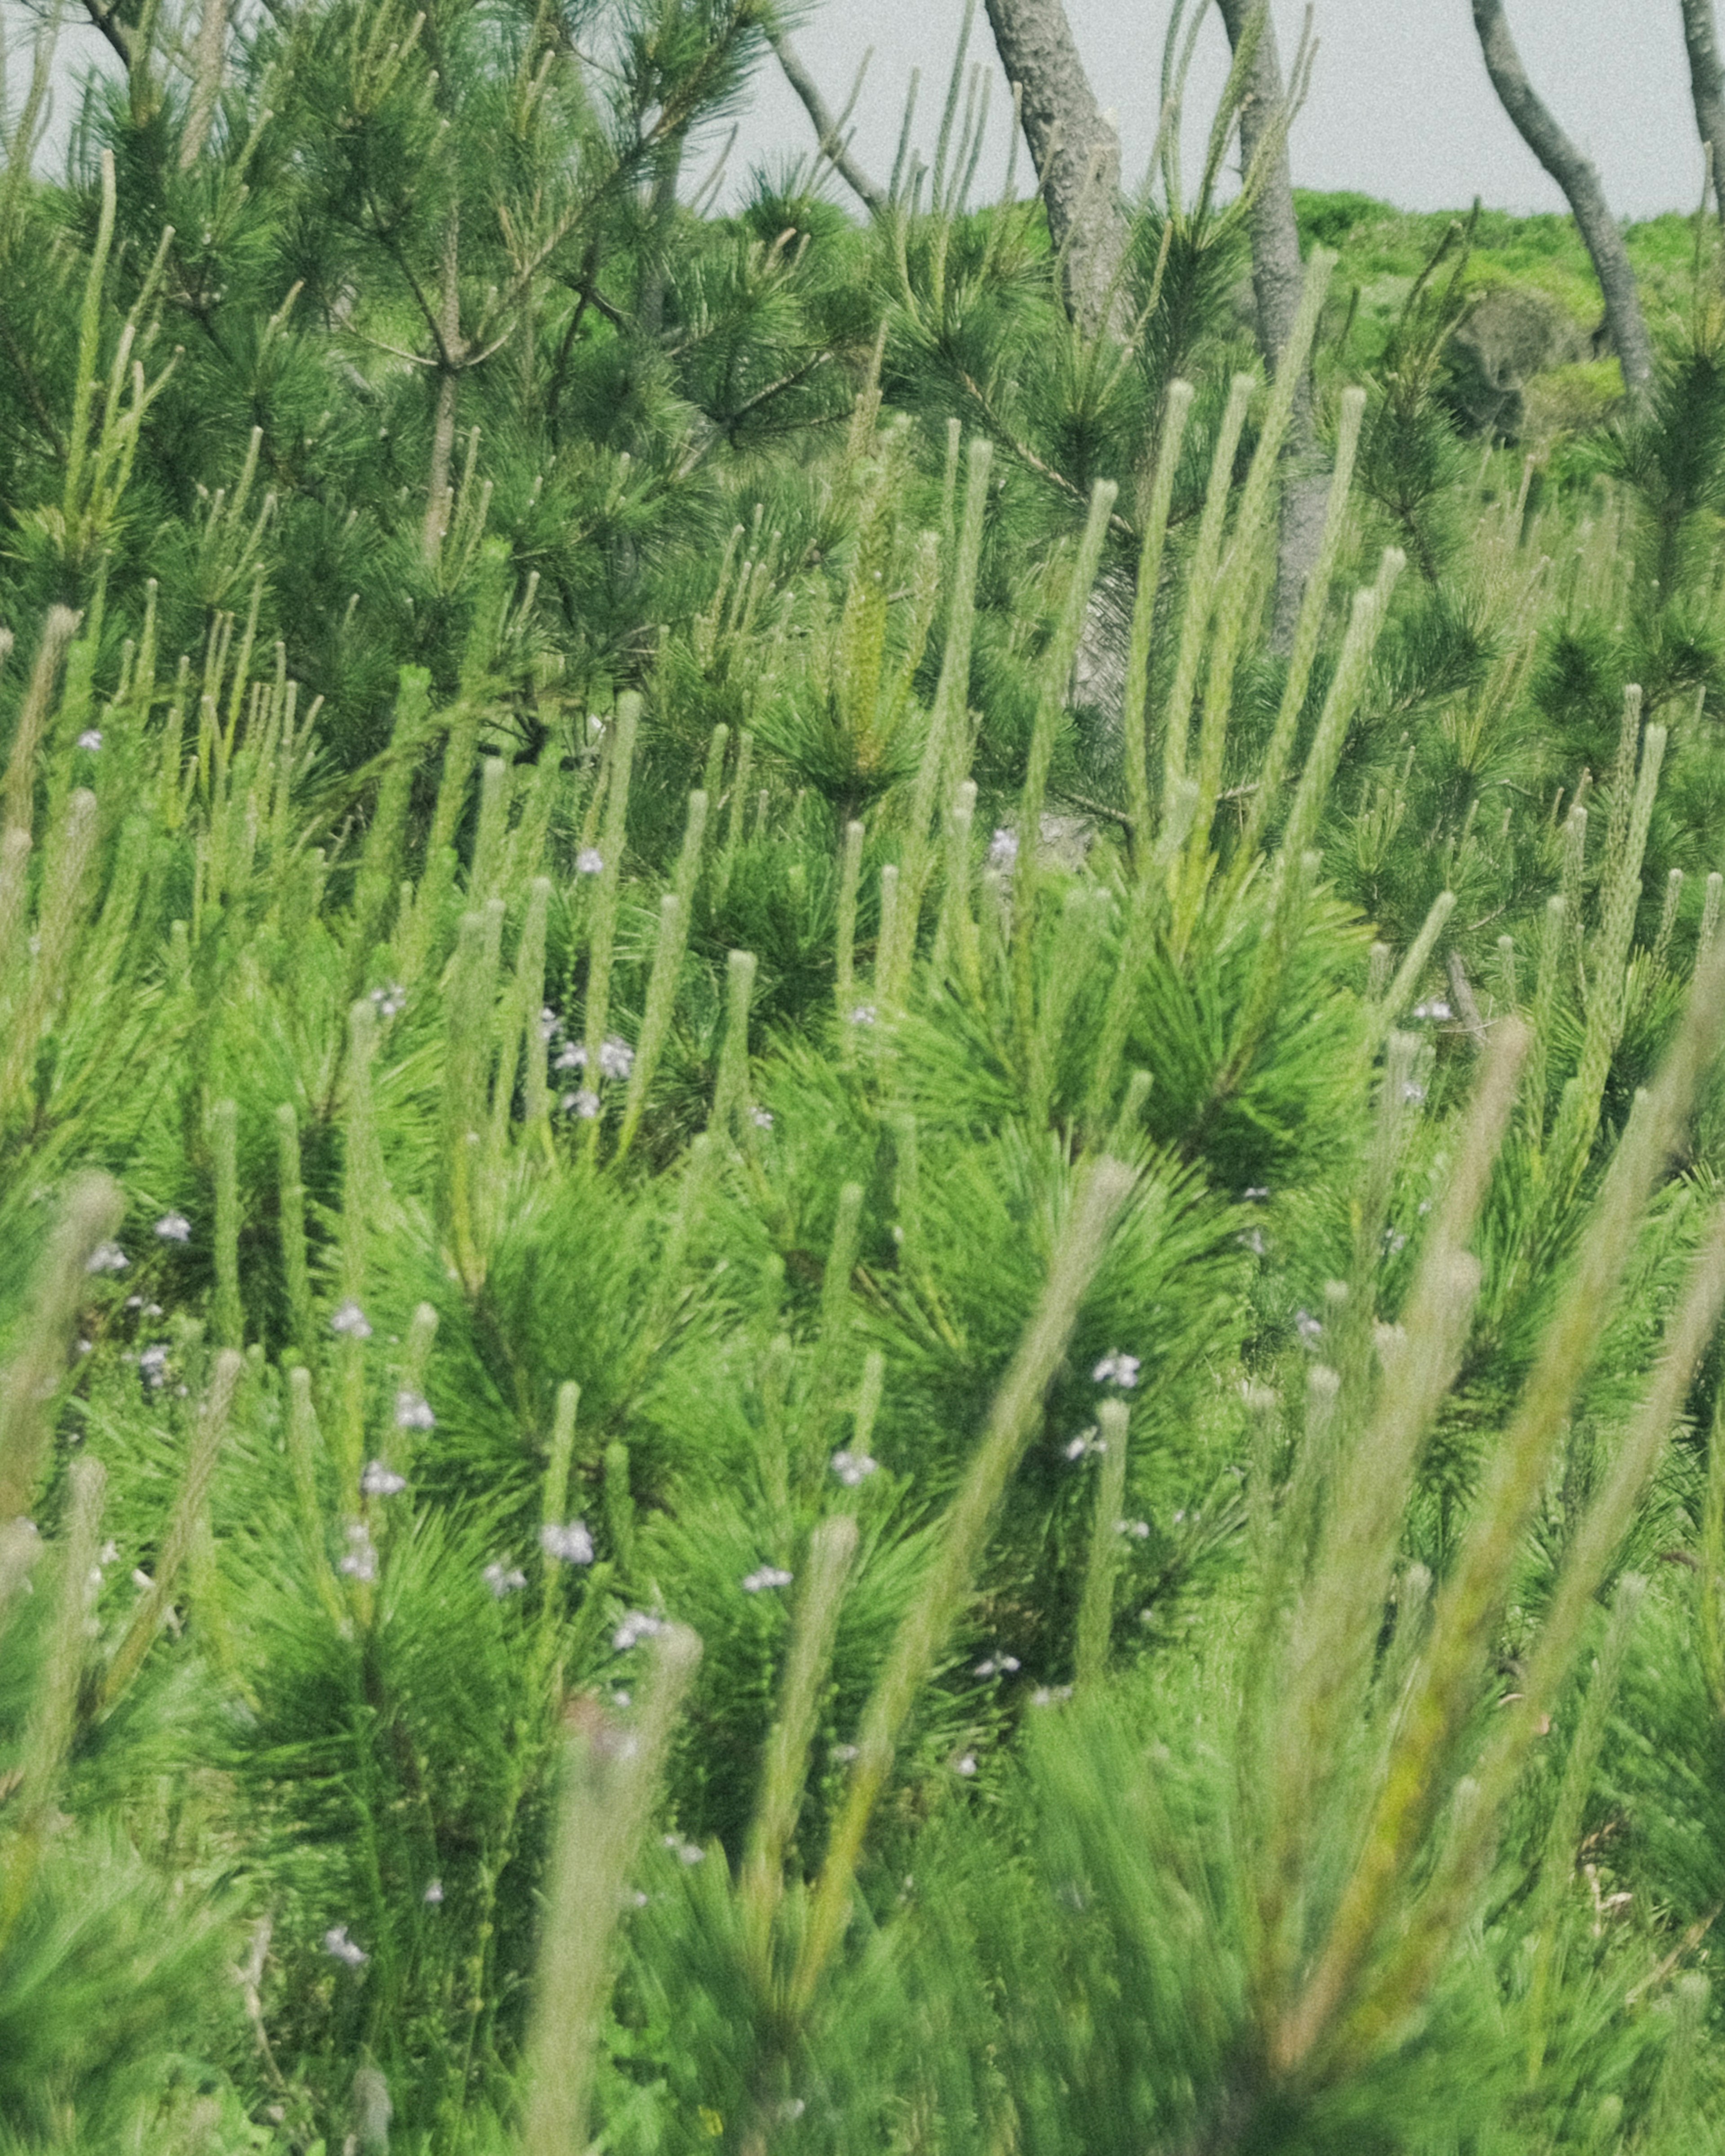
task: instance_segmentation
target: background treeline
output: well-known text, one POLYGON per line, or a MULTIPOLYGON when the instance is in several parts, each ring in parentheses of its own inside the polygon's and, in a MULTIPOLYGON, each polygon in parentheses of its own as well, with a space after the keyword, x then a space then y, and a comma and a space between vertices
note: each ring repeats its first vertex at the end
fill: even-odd
POLYGON ((1657 365, 1631 396, 1580 244, 1556 221, 1404 218, 1355 198, 1298 197, 1307 249, 1267 377, 1257 217, 1278 159, 1250 14, 1199 189, 1181 186, 1178 14, 1154 187, 1093 247, 1038 192, 969 202, 984 103, 959 54, 932 167, 906 152, 858 223, 811 160, 713 209, 724 117, 786 26, 758 7, 309 0, 246 18, 90 0, 116 64, 89 89, 63 177, 33 176, 52 25, 12 80, 0 204, 0 2148, 10 2152, 620 2151, 1683 2152, 1725 2143, 1712 1933, 1725 1900, 1725 1453, 1718 1428, 1725 856, 1725 286, 1710 214, 1628 235, 1657 365))

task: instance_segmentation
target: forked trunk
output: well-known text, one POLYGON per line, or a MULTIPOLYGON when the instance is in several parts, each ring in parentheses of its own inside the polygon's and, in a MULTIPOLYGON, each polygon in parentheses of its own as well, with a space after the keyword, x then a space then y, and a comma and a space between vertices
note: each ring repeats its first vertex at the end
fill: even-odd
POLYGON ((1564 193, 1588 249, 1603 293, 1608 326, 1621 367, 1627 398, 1632 412, 1645 407, 1651 393, 1653 373, 1652 352, 1635 277, 1619 225, 1609 208, 1595 168, 1562 130, 1528 80, 1511 33, 1501 0, 1473 0, 1473 14, 1486 68, 1500 101, 1527 145, 1564 193))

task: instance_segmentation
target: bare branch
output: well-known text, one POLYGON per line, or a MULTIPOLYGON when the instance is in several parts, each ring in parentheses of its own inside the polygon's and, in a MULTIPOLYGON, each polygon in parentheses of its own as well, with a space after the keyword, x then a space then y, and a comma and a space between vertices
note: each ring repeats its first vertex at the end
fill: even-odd
MULTIPOLYGON (((835 117, 784 32, 774 23, 769 23, 767 33, 788 83, 803 104, 815 130, 819 151, 875 218, 884 215, 888 207, 886 194, 862 172, 851 152, 849 138, 842 131, 860 87, 863 69, 859 70, 856 82, 844 112, 835 117)), ((865 70, 872 47, 862 63, 865 70)))

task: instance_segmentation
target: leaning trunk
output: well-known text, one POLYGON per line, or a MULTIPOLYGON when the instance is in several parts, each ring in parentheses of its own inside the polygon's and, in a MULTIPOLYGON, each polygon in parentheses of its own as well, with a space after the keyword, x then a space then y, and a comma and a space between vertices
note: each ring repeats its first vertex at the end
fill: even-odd
POLYGON ((1501 0, 1473 0, 1474 18, 1487 70, 1500 101, 1527 145, 1565 195, 1588 249, 1603 294, 1609 332, 1621 366, 1627 399, 1632 413, 1644 408, 1651 393, 1653 375, 1652 350, 1622 234, 1606 203, 1597 172, 1559 126, 1530 83, 1511 34, 1501 0))
POLYGON ((1123 340, 1131 325, 1120 275, 1127 238, 1120 199, 1120 152, 1117 136, 1096 105, 1060 0, 985 0, 999 54, 1009 80, 1020 87, 1024 129, 1045 197, 1051 239, 1064 266, 1064 299, 1071 320, 1086 336, 1106 332, 1123 340))
POLYGON ((1725 72, 1719 56, 1714 0, 1681 0, 1694 106, 1700 136, 1710 160, 1710 176, 1716 207, 1725 221, 1725 72))
MULTIPOLYGON (((1308 367, 1296 388, 1283 455, 1277 571, 1271 629, 1272 648, 1282 655, 1291 650, 1304 590, 1318 555, 1330 483, 1314 420, 1312 382, 1308 367)), ((1258 341, 1266 372, 1274 378, 1293 329, 1305 282, 1286 136, 1253 198, 1249 213, 1258 341)), ((1255 48, 1240 118, 1242 168, 1250 171, 1266 131, 1276 123, 1286 95, 1273 24, 1266 19, 1255 48)), ((1231 46, 1237 49, 1260 10, 1254 0, 1218 0, 1231 46)))

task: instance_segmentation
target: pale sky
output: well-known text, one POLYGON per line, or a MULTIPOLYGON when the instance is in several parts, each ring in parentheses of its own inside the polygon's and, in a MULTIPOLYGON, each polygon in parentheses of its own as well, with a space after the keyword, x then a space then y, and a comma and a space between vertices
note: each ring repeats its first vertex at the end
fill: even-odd
MULTIPOLYGON (((1477 192, 1489 208, 1560 210, 1564 205, 1497 104, 1479 55, 1468 0, 1315 0, 1319 48, 1311 97, 1297 120, 1291 144, 1295 183, 1318 188, 1356 188, 1410 209, 1464 208, 1477 192)), ((1613 208, 1629 218, 1695 206, 1703 169, 1689 100, 1678 0, 1508 0, 1508 17, 1532 79, 1566 129, 1594 160, 1613 208)), ((931 153, 963 10, 961 0, 811 0, 796 44, 834 109, 842 105, 865 49, 875 49, 853 121, 858 159, 883 186, 889 174, 911 69, 922 70, 916 139, 931 153)), ((1162 47, 1172 0, 1065 0, 1099 101, 1118 114, 1127 184, 1141 179, 1155 130, 1162 47)), ((769 59, 729 163, 726 195, 733 200, 752 162, 773 164, 809 146, 812 134, 801 106, 769 59)), ((1192 79, 1185 128, 1189 156, 1200 146, 1227 64, 1219 16, 1209 11, 1192 79)), ((1004 170, 1009 102, 980 4, 970 50, 997 78, 978 192, 996 189, 1004 170)), ((65 38, 54 133, 60 134, 72 105, 68 71, 101 55, 100 42, 86 29, 65 38)), ((1284 56, 1292 53, 1305 11, 1300 0, 1273 0, 1284 56)), ((686 169, 694 183, 706 162, 692 157, 686 169)))
MULTIPOLYGON (((1291 156, 1296 186, 1358 189, 1411 209, 1466 208, 1477 192, 1487 206, 1520 212, 1563 208, 1561 196, 1522 143, 1493 95, 1480 56, 1469 0, 1314 0, 1318 49, 1311 96, 1295 125, 1291 156)), ((1507 13, 1531 78, 1565 129, 1594 160, 1613 208, 1630 218, 1695 207, 1704 170, 1691 106, 1678 0, 1507 0, 1507 13)), ((932 146, 963 8, 959 0, 816 0, 796 46, 835 110, 842 105, 865 50, 875 49, 853 121, 858 161, 883 185, 889 174, 910 70, 922 69, 917 136, 932 146)), ((1153 144, 1169 0, 1066 0, 1069 18, 1100 103, 1117 110, 1127 183, 1139 181, 1153 144)), ((782 78, 766 73, 732 158, 742 167, 809 141, 807 118, 782 78)), ((1227 67, 1220 17, 1211 9, 1191 81, 1185 133, 1189 151, 1201 142, 1227 67)), ((1001 154, 979 168, 978 191, 1001 172, 1009 104, 980 3, 970 50, 997 74, 989 137, 1001 154)), ((1293 51, 1306 9, 1299 0, 1273 0, 1284 59, 1293 51)))

